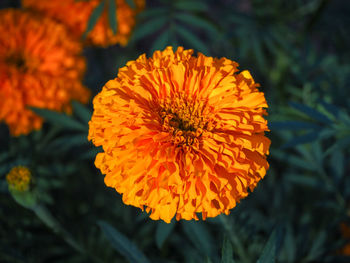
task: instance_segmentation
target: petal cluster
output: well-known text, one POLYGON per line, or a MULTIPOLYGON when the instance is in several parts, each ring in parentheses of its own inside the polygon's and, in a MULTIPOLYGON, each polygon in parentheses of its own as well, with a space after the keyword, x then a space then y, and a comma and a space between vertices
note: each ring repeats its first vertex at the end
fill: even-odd
POLYGON ((85 60, 80 54, 83 48, 75 39, 71 37, 64 27, 48 18, 43 18, 30 12, 12 9, 2 9, 0 15, 0 121, 4 121, 9 126, 11 134, 15 136, 28 133, 34 129, 39 129, 42 124, 42 119, 31 111, 28 107, 37 107, 60 111, 70 111, 70 100, 75 99, 86 103, 89 97, 89 91, 80 83, 85 69, 85 60))
MULTIPOLYGON (((57 20, 66 25, 77 38, 81 38, 87 27, 88 22, 93 12, 102 0, 79 1, 75 0, 22 0, 22 4, 23 6, 43 13, 48 16, 52 17, 57 20)), ((116 4, 117 34, 114 34, 109 23, 108 13, 107 10, 108 6, 107 5, 102 15, 98 20, 92 31, 89 32, 87 36, 87 43, 98 46, 106 46, 118 43, 122 45, 126 45, 130 37, 132 30, 135 25, 135 16, 145 7, 145 0, 135 0, 136 9, 134 9, 129 6, 125 0, 115 0, 116 4)))
POLYGON ((161 219, 168 223, 175 215, 177 220, 184 219, 198 219, 197 213, 201 213, 203 219, 216 216, 222 213, 228 214, 240 199, 247 196, 264 176, 268 168, 267 156, 270 142, 263 134, 268 130, 267 123, 263 116, 266 112, 267 104, 263 93, 258 90, 256 84, 248 71, 238 72, 237 63, 225 58, 217 59, 200 54, 193 56, 193 50, 185 50, 180 46, 175 53, 170 46, 163 51, 156 51, 151 58, 141 55, 137 60, 128 62, 126 66, 120 69, 117 78, 109 81, 94 99, 94 111, 89 126, 89 138, 97 146, 103 146, 103 152, 97 155, 95 164, 105 176, 105 184, 122 194, 124 203, 145 209, 153 220, 161 219))

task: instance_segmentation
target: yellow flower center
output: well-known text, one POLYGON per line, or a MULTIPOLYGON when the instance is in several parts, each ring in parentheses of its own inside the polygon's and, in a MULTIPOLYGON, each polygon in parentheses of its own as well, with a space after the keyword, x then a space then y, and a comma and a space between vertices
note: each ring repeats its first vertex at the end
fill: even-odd
POLYGON ((10 188, 19 191, 28 191, 31 180, 31 174, 30 170, 26 167, 21 166, 17 166, 17 167, 12 168, 10 172, 7 174, 6 179, 10 188))
POLYGON ((173 142, 179 146, 190 146, 193 148, 198 148, 199 144, 199 140, 202 135, 204 130, 208 130, 208 131, 212 129, 213 123, 208 117, 203 114, 206 108, 206 104, 202 102, 189 102, 182 96, 174 100, 167 99, 160 103, 161 107, 159 113, 161 120, 163 131, 168 132, 173 135, 173 142))

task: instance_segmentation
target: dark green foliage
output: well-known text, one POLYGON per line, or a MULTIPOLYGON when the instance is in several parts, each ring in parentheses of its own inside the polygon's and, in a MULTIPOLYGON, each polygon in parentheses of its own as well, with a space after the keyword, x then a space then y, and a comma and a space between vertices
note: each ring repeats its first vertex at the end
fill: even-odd
MULTIPOLYGON (((254 191, 234 208, 229 216, 223 215, 203 221, 174 221, 170 224, 151 220, 145 212, 124 204, 120 195, 104 185, 103 176, 94 165, 94 158, 101 149, 95 147, 87 140, 88 126, 93 106, 73 102, 73 113, 68 115, 37 108, 31 109, 46 120, 43 128, 26 136, 10 137, 6 125, 0 124, 0 262, 163 262, 167 263, 184 262, 241 263, 260 262, 350 262, 350 258, 338 252, 349 240, 340 233, 340 224, 345 221, 350 227, 350 157, 350 37, 349 24, 350 2, 341 0, 273 0, 269 1, 257 0, 147 0, 145 10, 137 16, 138 22, 129 44, 125 47, 115 46, 104 49, 87 48, 83 54, 87 57, 88 67, 84 83, 96 95, 108 80, 116 77, 118 69, 145 52, 150 56, 154 50, 162 49, 169 45, 195 49, 209 56, 227 57, 240 63, 240 70, 248 69, 265 94, 269 105, 269 137, 272 142, 269 159, 270 169, 254 191), (35 193, 35 205, 25 208, 13 199, 8 189, 5 176, 15 165, 26 165, 32 170, 33 178, 32 188, 35 193)), ((103 0, 94 10, 86 26, 85 35, 92 30, 104 10, 108 12, 108 22, 115 33, 117 29, 114 0, 103 0)), ((19 7, 19 1, 0 1, 0 7, 19 7)), ((128 0, 128 4, 134 8, 136 2, 128 0)))

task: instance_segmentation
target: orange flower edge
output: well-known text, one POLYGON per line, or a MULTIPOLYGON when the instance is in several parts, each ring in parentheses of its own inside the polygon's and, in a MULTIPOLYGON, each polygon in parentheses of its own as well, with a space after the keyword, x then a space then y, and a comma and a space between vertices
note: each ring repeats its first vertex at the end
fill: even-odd
POLYGON ((267 104, 263 93, 258 90, 256 84, 248 71, 238 72, 237 63, 225 58, 219 59, 205 56, 199 53, 197 57, 192 55, 193 50, 185 50, 180 46, 175 53, 170 46, 163 51, 156 51, 150 59, 143 54, 135 61, 129 61, 126 66, 120 69, 117 78, 106 83, 102 90, 93 100, 94 110, 89 126, 88 138, 97 146, 102 146, 104 151, 96 156, 95 164, 105 176, 105 184, 123 195, 123 203, 151 211, 150 217, 155 220, 161 219, 169 223, 172 218, 189 220, 198 218, 197 213, 201 213, 203 219, 216 216, 222 213, 228 214, 240 200, 248 195, 248 189, 253 190, 257 184, 264 176, 269 166, 266 157, 269 151, 270 140, 263 135, 268 129, 265 119, 267 104))
POLYGON ((42 125, 42 119, 31 111, 28 107, 37 107, 60 111, 70 111, 70 100, 75 99, 84 103, 89 99, 89 92, 81 83, 82 76, 85 70, 85 60, 80 54, 82 50, 81 45, 68 34, 64 26, 60 25, 48 18, 44 18, 29 12, 13 9, 2 9, 0 13, 0 110, 0 121, 4 121, 9 127, 11 135, 16 136, 27 134, 33 130, 39 129, 42 125))
MULTIPOLYGON (((72 0, 22 0, 22 4, 24 7, 39 11, 48 16, 49 16, 66 25, 77 38, 81 38, 87 27, 88 22, 93 11, 101 2, 101 0, 80 1, 72 0)), ((86 43, 92 45, 100 46, 104 47, 118 43, 125 47, 129 39, 136 22, 135 15, 145 8, 145 0, 135 0, 136 9, 132 9, 126 2, 125 0, 116 0, 117 33, 115 35, 109 24, 107 7, 97 22, 92 31, 88 33, 86 43)))

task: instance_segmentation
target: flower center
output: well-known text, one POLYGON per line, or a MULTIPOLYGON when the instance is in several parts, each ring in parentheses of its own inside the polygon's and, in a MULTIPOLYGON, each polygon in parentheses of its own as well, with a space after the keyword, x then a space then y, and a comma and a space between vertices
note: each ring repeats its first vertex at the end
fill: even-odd
POLYGON ((211 121, 207 119, 204 115, 205 105, 204 103, 194 102, 190 103, 183 99, 178 99, 171 101, 166 101, 160 104, 161 106, 159 113, 161 120, 163 131, 171 133, 173 135, 174 141, 173 142, 179 146, 190 146, 195 148, 199 146, 199 140, 202 135, 204 130, 208 130, 212 126, 211 121))
POLYGON ((8 56, 5 61, 6 61, 7 64, 14 67, 23 72, 27 71, 28 68, 27 65, 25 58, 22 54, 12 54, 8 56))

